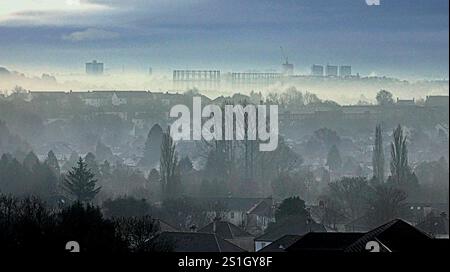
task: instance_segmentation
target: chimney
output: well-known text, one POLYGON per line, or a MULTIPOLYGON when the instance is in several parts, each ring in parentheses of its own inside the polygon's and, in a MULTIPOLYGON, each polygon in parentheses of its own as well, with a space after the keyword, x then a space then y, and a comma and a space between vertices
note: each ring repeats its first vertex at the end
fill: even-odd
POLYGON ((191 232, 196 232, 197 227, 194 223, 190 228, 191 232))

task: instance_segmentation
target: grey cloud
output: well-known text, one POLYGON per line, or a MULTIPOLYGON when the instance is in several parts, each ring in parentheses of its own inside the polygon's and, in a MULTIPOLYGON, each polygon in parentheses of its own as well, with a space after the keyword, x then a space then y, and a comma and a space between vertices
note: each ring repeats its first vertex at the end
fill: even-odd
POLYGON ((119 33, 104 30, 95 28, 89 28, 85 30, 73 32, 67 35, 63 35, 63 40, 66 40, 76 42, 83 41, 104 40, 109 40, 119 38, 119 33))

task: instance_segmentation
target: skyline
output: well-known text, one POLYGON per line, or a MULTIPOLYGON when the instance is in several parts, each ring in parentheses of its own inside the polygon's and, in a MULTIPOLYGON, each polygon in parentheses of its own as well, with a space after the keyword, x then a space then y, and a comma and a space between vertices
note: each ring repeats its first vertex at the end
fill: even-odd
POLYGON ((151 1, 137 0, 128 1, 84 0, 57 1, 53 0, 30 1, 20 0, 4 4, 0 9, 0 66, 13 70, 38 75, 42 73, 78 73, 84 71, 84 63, 96 59, 105 63, 106 71, 121 71, 124 66, 129 73, 146 72, 151 66, 155 73, 177 69, 218 69, 227 71, 264 70, 279 70, 283 59, 280 46, 284 48, 289 61, 295 65, 296 74, 308 74, 312 64, 347 64, 352 66, 355 73, 392 76, 404 79, 448 79, 448 0, 382 1, 380 6, 368 6, 364 0, 344 0, 324 5, 324 1, 238 1, 194 0, 165 2, 158 0, 151 1))

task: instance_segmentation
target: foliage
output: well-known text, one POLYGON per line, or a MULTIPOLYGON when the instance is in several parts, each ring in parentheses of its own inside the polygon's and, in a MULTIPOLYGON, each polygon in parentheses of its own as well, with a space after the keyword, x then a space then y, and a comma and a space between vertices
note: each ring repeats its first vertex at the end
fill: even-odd
POLYGON ((87 166, 86 162, 80 157, 78 161, 78 166, 73 168, 67 175, 65 179, 65 187, 70 194, 78 201, 83 202, 88 202, 92 200, 97 194, 100 190, 100 187, 96 187, 97 180, 96 180, 94 175, 91 171, 87 166))
POLYGON ((331 169, 329 170, 335 171, 339 170, 342 166, 342 161, 340 153, 336 145, 333 145, 330 149, 327 158, 327 163, 326 165, 331 169))
POLYGON ((149 215, 151 211, 151 207, 149 203, 144 199, 139 200, 133 197, 123 196, 125 197, 120 197, 113 199, 108 199, 102 203, 102 209, 105 216, 109 218, 114 217, 136 217, 149 215))
POLYGON ((383 106, 390 105, 394 104, 393 94, 388 91, 384 90, 381 90, 377 93, 376 98, 378 105, 383 106))
POLYGON ((385 162, 384 157, 384 150, 382 136, 382 132, 381 125, 377 125, 376 127, 375 134, 375 141, 373 151, 372 166, 373 164, 373 176, 376 181, 380 184, 384 182, 384 176, 385 178, 384 169, 385 162))
POLYGON ((281 222, 286 219, 294 217, 299 218, 304 218, 302 219, 308 218, 311 216, 310 215, 306 208, 304 200, 297 196, 295 196, 288 198, 284 199, 277 209, 275 213, 275 218, 277 222, 281 222))
POLYGON ((179 163, 177 154, 175 150, 175 145, 169 131, 165 133, 164 132, 161 147, 160 172, 161 181, 163 189, 164 198, 176 198, 181 194, 180 181, 179 163))
POLYGON ((353 219, 357 219, 358 217, 362 216, 366 209, 366 205, 369 197, 370 188, 369 188, 367 180, 363 177, 345 177, 329 184, 329 192, 331 199, 340 204, 342 211, 343 212, 353 219))

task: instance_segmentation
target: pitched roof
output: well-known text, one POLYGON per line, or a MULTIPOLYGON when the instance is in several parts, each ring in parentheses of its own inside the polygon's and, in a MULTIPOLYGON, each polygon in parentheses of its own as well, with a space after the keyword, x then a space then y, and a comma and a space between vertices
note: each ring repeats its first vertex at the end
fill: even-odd
POLYGON ((199 233, 214 233, 220 237, 224 239, 234 239, 242 237, 252 237, 252 235, 233 224, 225 221, 214 221, 209 224, 198 230, 199 233))
POLYGON ((309 209, 312 218, 318 222, 328 225, 329 224, 341 224, 348 223, 349 219, 344 214, 340 213, 333 209, 327 207, 323 207, 316 205, 318 206, 310 206, 309 209))
POLYGON ((178 232, 180 231, 168 223, 160 219, 154 219, 154 222, 159 225, 159 230, 162 232, 178 232))
POLYGON ((247 198, 225 197, 220 197, 218 198, 200 198, 201 201, 208 203, 217 203, 224 206, 227 209, 231 211, 241 211, 246 212, 250 210, 250 209, 260 202, 266 198, 247 198))
POLYGON ((334 232, 327 233, 317 232, 311 232, 303 236, 289 247, 288 247, 286 251, 319 251, 342 251, 351 244, 364 235, 364 233, 355 233, 351 232, 347 233, 343 232, 342 233, 334 232))
POLYGON ((346 252, 364 252, 367 242, 371 241, 375 241, 379 242, 390 251, 407 251, 416 250, 418 244, 422 244, 428 242, 431 238, 431 237, 402 220, 400 219, 395 219, 368 232, 345 249, 346 252))
POLYGON ((168 244, 172 251, 177 252, 245 252, 245 250, 221 238, 214 234, 208 233, 184 232, 164 232, 152 239, 152 243, 159 244, 168 244))
POLYGON ((254 214, 259 216, 272 217, 274 216, 273 202, 272 198, 267 198, 262 200, 256 204, 251 208, 248 211, 249 214, 254 214))
POLYGON ((281 223, 274 226, 270 228, 262 235, 256 238, 255 241, 268 241, 272 242, 277 240, 286 235, 303 235, 309 232, 327 232, 324 226, 315 222, 312 220, 300 220, 294 217, 295 218, 290 218, 281 223))
POLYGON ((299 235, 286 235, 284 236, 261 249, 259 252, 285 252, 287 248, 288 248, 297 241, 303 237, 299 235))

